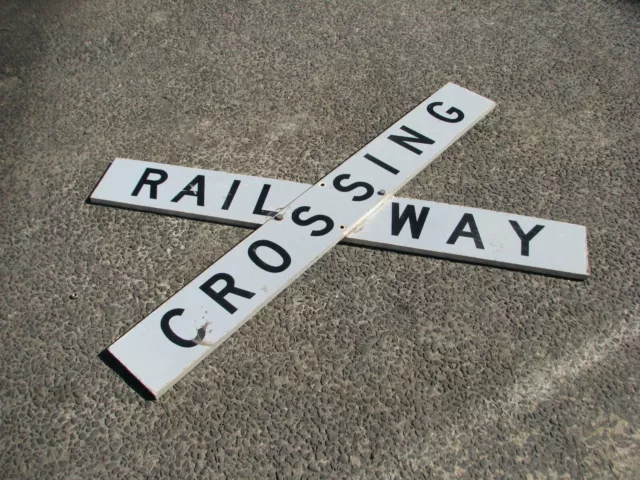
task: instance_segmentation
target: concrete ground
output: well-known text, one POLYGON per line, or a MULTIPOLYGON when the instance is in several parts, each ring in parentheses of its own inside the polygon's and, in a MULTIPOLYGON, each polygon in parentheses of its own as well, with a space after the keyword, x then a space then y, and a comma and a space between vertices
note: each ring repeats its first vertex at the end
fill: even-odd
POLYGON ((265 0, 247 1, 3 0, 0 4, 1 161, 0 166, 0 475, 3 479, 224 478, 640 478, 640 6, 636 1, 379 1, 265 0), (111 160, 117 156, 312 183, 449 80, 496 100, 498 108, 403 190, 402 195, 584 224, 588 227, 592 277, 583 282, 338 245, 159 401, 146 401, 97 357, 101 351, 248 234, 247 230, 84 203, 111 160))

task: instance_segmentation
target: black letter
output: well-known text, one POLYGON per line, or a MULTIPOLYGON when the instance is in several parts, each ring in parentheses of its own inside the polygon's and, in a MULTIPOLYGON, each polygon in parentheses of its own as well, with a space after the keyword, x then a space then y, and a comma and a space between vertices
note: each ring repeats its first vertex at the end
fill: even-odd
POLYGON ((521 256, 529 256, 529 243, 545 226, 537 225, 526 234, 522 230, 517 221, 509 220, 509 222, 521 240, 521 256))
POLYGON ((264 184, 262 189, 257 202, 254 209, 253 214, 267 216, 275 216, 277 212, 268 210, 264 210, 262 209, 266 200, 268 194, 271 187, 272 186, 268 184, 264 184))
POLYGON ((343 174, 338 176, 333 180, 333 185, 335 189, 341 192, 346 192, 351 191, 357 188, 362 187, 366 189, 366 193, 360 194, 362 195, 357 195, 352 198, 353 201, 362 201, 367 199, 371 197, 374 192, 374 188, 369 184, 365 182, 356 182, 347 186, 342 186, 340 182, 345 179, 349 179, 351 174, 343 174))
POLYGON ((287 269, 291 264, 291 257, 283 248, 275 243, 268 240, 258 240, 249 247, 248 254, 251 260, 259 267, 268 272, 275 273, 279 273, 287 269), (277 266, 273 266, 268 264, 258 257, 256 250, 260 247, 267 247, 279 254, 282 259, 281 265, 277 266))
POLYGON ((365 154, 365 158, 373 163, 390 172, 396 175, 400 171, 395 168, 369 154, 365 154))
POLYGON ((168 178, 168 174, 164 171, 159 169, 147 168, 144 173, 134 190, 131 196, 137 196, 145 184, 150 186, 150 198, 155 200, 157 197, 157 186, 165 182, 168 178), (152 174, 160 175, 160 178, 156 180, 150 180, 148 176, 152 174))
POLYGON ((412 137, 403 136, 395 135, 390 135, 388 138, 392 141, 413 152, 419 155, 423 152, 407 142, 426 144, 430 145, 434 143, 434 141, 427 137, 403 125, 400 129, 414 136, 412 137))
POLYGON ((466 237, 471 238, 474 240, 476 248, 480 249, 484 249, 483 243, 476 225, 475 220, 472 214, 465 213, 462 218, 454 230, 451 236, 447 242, 447 244, 455 244, 459 237, 466 237), (469 225, 470 232, 465 232, 464 230, 467 225, 469 225))
POLYGON ((223 210, 228 210, 241 182, 240 180, 234 180, 227 196, 222 207, 223 210))
POLYGON ((422 207, 419 217, 416 218, 415 206, 410 204, 406 206, 401 215, 399 211, 400 204, 396 202, 392 202, 392 216, 391 227, 392 235, 398 236, 408 219, 412 238, 417 239, 419 238, 430 209, 427 207, 422 207))
POLYGON ((214 275, 202 285, 199 288, 227 311, 232 314, 236 312, 237 308, 224 298, 229 294, 233 294, 250 300, 255 294, 251 292, 235 287, 235 281, 231 275, 224 273, 219 273, 214 275), (218 291, 213 290, 213 285, 220 280, 227 282, 225 286, 222 290, 218 291))
POLYGON ((457 123, 464 119, 464 113, 460 110, 454 107, 452 107, 445 112, 450 115, 454 113, 456 114, 456 118, 448 118, 441 115, 436 112, 434 107, 443 105, 443 102, 433 102, 427 106, 427 111, 433 116, 439 120, 450 123, 457 123))
POLYGON ((197 196, 197 206, 204 206, 205 202, 205 177, 202 175, 197 175, 190 183, 170 201, 176 203, 179 201, 185 196, 197 196), (194 187, 198 187, 195 192, 191 189, 194 187))
POLYGON ((169 311, 162 317, 160 325, 162 331, 168 339, 173 343, 181 347, 186 348, 190 348, 195 346, 198 344, 193 340, 197 340, 201 340, 205 337, 200 338, 203 333, 199 331, 195 339, 191 340, 186 340, 180 337, 173 332, 170 326, 169 321, 175 316, 181 316, 185 309, 173 309, 169 311))
POLYGON ((305 220, 300 218, 300 214, 308 212, 311 208, 308 206, 302 206, 295 209, 292 215, 292 219, 295 224, 302 226, 308 226, 318 221, 325 221, 325 226, 321 229, 313 230, 310 235, 313 236, 322 236, 330 232, 334 228, 334 224, 333 220, 329 217, 325 215, 316 215, 312 216, 305 220))

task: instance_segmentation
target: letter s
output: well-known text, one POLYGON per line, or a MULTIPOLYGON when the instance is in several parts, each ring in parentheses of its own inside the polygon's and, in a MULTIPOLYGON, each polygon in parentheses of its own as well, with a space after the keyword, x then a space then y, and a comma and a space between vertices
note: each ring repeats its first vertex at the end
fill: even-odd
POLYGON ((346 186, 341 185, 342 180, 350 179, 351 174, 341 174, 336 177, 333 181, 333 185, 335 189, 341 192, 348 192, 358 188, 362 187, 366 189, 365 193, 359 195, 355 195, 352 199, 354 201, 362 201, 366 200, 371 197, 374 193, 374 187, 366 182, 359 181, 346 186))
POLYGON ((326 224, 323 228, 312 231, 310 235, 313 236, 323 236, 330 232, 334 227, 334 223, 332 219, 325 215, 313 215, 306 219, 301 219, 299 214, 309 212, 312 207, 306 206, 296 208, 292 215, 292 219, 295 224, 302 226, 309 226, 316 222, 322 221, 326 224))

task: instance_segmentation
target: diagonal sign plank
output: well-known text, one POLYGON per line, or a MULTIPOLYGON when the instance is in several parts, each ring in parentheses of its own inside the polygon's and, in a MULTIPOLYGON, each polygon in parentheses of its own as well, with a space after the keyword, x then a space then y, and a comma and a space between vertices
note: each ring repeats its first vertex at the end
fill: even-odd
MULTIPOLYGON (((288 205, 283 210, 246 238, 107 349, 110 353, 157 398, 209 354, 295 279, 387 201, 400 188, 442 153, 450 145, 493 109, 495 103, 455 84, 449 83, 414 109, 288 205)), ((196 195, 192 188, 186 188, 183 195, 196 195)))
MULTIPOLYGON (((394 197, 344 239, 346 243, 457 260, 578 279, 588 278, 589 273, 587 239, 587 230, 584 226, 475 208, 394 197)), ((255 228, 261 225, 309 188, 308 184, 172 165, 124 159, 115 159, 92 194, 92 203, 135 209, 255 228)))

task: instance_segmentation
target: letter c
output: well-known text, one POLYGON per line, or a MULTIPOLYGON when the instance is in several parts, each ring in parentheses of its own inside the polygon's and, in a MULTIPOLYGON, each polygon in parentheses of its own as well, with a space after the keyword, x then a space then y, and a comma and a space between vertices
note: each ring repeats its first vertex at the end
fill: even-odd
POLYGON ((173 343, 181 347, 186 348, 190 348, 199 344, 193 340, 203 340, 198 336, 192 340, 186 340, 182 338, 175 334, 171 328, 169 323, 172 318, 176 316, 181 316, 185 310, 180 308, 178 309, 173 309, 164 314, 162 318, 160 323, 161 329, 165 336, 173 343))

